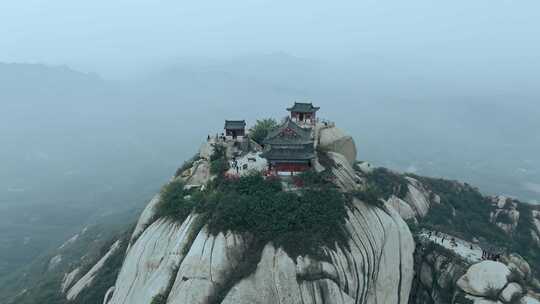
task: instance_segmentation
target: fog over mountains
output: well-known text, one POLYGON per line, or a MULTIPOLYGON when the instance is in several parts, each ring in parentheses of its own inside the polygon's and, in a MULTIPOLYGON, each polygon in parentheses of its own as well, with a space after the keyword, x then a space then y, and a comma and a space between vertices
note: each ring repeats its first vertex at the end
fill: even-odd
POLYGON ((511 67, 498 66, 498 73, 487 80, 470 75, 461 81, 445 64, 447 73, 440 73, 440 67, 427 64, 419 58, 398 62, 383 56, 366 55, 363 60, 355 62, 321 61, 296 57, 282 52, 211 60, 192 58, 175 61, 149 73, 134 75, 131 80, 117 81, 63 67, 28 64, 0 64, 0 158, 4 167, 0 172, 0 240, 0 276, 68 237, 72 232, 107 215, 122 213, 139 208, 173 174, 173 170, 194 153, 193 149, 211 132, 220 132, 224 119, 247 119, 250 124, 259 118, 284 116, 286 107, 294 101, 309 100, 321 107, 322 118, 336 121, 353 135, 359 150, 359 159, 398 170, 467 181, 489 194, 504 194, 530 201, 540 200, 540 123, 540 105, 532 82, 509 83, 497 75, 513 72, 511 67))

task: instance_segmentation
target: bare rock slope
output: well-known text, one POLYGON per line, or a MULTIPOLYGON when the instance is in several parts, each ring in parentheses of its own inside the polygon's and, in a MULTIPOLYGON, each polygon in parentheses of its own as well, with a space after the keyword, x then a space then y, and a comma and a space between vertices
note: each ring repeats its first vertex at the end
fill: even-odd
MULTIPOLYGON (((347 249, 338 246, 334 249, 323 248, 328 258, 323 261, 309 256, 291 257, 282 249, 271 243, 266 244, 259 259, 254 261, 250 248, 252 238, 248 235, 242 235, 229 232, 213 235, 209 233, 205 224, 199 220, 196 214, 192 214, 182 224, 165 219, 149 220, 156 204, 157 196, 146 209, 136 229, 115 286, 113 295, 103 302, 110 304, 148 304, 157 296, 162 296, 165 302, 170 304, 185 303, 262 303, 390 303, 403 304, 408 302, 413 273, 413 260, 414 242, 408 227, 397 212, 390 207, 382 208, 367 204, 359 200, 354 200, 344 228, 349 236, 347 249), (254 263, 254 271, 244 276, 237 275, 249 263, 254 263)), ((351 138, 347 144, 347 137, 341 136, 326 138, 324 134, 322 140, 328 149, 346 144, 347 156, 335 151, 334 159, 350 159, 357 153, 351 138)), ((335 173, 341 177, 340 186, 344 188, 354 188, 355 176, 349 161, 341 161, 335 173)))

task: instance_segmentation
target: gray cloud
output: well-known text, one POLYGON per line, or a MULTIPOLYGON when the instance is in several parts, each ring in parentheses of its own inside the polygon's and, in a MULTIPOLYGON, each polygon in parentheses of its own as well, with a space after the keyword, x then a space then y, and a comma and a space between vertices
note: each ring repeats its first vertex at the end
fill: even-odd
POLYGON ((224 2, 127 0, 111 1, 28 0, 24 1, 3 1, 0 13, 0 61, 17 62, 40 62, 63 64, 108 75, 123 75, 185 56, 223 57, 241 54, 282 51, 303 57, 350 62, 367 60, 375 53, 383 66, 386 62, 411 61, 411 77, 423 77, 425 70, 441 71, 455 77, 491 77, 499 72, 511 73, 505 81, 515 81, 512 76, 522 75, 520 82, 539 68, 540 43, 536 38, 540 33, 540 22, 537 15, 540 5, 537 1, 472 1, 458 0, 445 3, 421 0, 399 2, 359 1, 348 0, 336 2, 303 0, 299 1, 228 1, 224 2))

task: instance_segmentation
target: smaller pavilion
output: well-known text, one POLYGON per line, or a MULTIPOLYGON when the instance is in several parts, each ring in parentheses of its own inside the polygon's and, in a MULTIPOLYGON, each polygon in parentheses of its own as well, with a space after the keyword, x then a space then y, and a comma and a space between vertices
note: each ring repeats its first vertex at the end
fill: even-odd
POLYGON ((235 139, 239 137, 244 137, 245 135, 245 130, 246 124, 245 120, 225 120, 225 124, 224 128, 226 137, 229 138, 235 139))
POLYGON ((304 125, 304 124, 313 125, 317 122, 316 113, 321 107, 316 107, 311 103, 305 103, 295 102, 293 106, 286 109, 290 112, 290 116, 293 121, 299 124, 304 125))

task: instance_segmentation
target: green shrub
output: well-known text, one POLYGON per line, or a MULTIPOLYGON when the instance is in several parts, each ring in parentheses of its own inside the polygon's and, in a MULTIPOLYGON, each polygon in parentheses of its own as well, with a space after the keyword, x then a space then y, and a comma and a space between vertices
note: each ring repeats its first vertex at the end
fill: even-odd
POLYGON ((326 170, 320 173, 318 173, 313 170, 308 170, 296 176, 302 183, 303 187, 310 188, 333 187, 332 178, 330 171, 326 170))
POLYGON ((415 235, 421 232, 421 228, 420 227, 414 218, 412 218, 405 220, 405 221, 409 228, 412 234, 415 235))
POLYGON ((522 300, 523 295, 519 293, 513 294, 508 304, 521 304, 523 303, 522 300))
POLYGON ((257 120, 255 124, 250 130, 250 138, 254 140, 256 142, 260 144, 262 144, 264 140, 267 136, 270 130, 271 130, 278 126, 278 123, 273 119, 269 118, 267 119, 257 120))
MULTIPOLYGON (((207 224, 210 232, 215 235, 221 232, 231 231, 241 234, 248 233, 255 238, 254 244, 258 244, 253 254, 259 257, 265 244, 272 242, 275 246, 283 248, 291 257, 308 254, 324 258, 322 247, 336 248, 335 246, 347 247, 348 238, 343 227, 347 216, 347 197, 336 188, 332 183, 327 181, 328 175, 309 172, 300 175, 306 186, 297 192, 289 192, 283 191, 280 179, 264 178, 259 172, 234 179, 218 178, 208 183, 205 191, 195 191, 187 198, 182 181, 174 181, 162 188, 161 199, 157 207, 157 215, 161 217, 166 216, 182 221, 192 212, 200 214, 201 221, 207 224)), ((244 268, 251 270, 256 269, 249 263, 244 268)), ((223 158, 214 158, 213 162, 219 161, 223 158)))
POLYGON ((368 204, 379 207, 383 207, 384 203, 381 199, 382 195, 380 191, 375 186, 369 185, 364 189, 355 191, 352 193, 353 197, 354 197, 368 204))
POLYGON ((497 222, 505 224, 513 224, 513 222, 509 214, 508 213, 503 211, 504 212, 499 212, 495 220, 495 222, 497 222))
POLYGON ((227 231, 234 231, 238 233, 250 233, 264 243, 272 242, 277 246, 281 246, 292 256, 303 254, 321 255, 320 247, 325 245, 333 247, 335 243, 346 244, 346 237, 341 227, 345 220, 347 214, 345 196, 329 184, 319 184, 319 177, 309 175, 309 181, 319 185, 315 188, 303 188, 300 193, 286 192, 282 191, 280 180, 264 179, 259 173, 232 180, 224 179, 221 183, 213 185, 214 189, 207 191, 195 211, 206 214, 210 231, 214 234, 227 231))
POLYGON ((151 304, 166 304, 167 298, 166 296, 162 294, 157 294, 159 295, 154 296, 152 300, 151 304))
POLYGON ((470 241, 475 237, 486 241, 496 246, 506 246, 512 242, 502 229, 489 221, 489 216, 494 209, 489 200, 485 197, 476 189, 458 182, 441 179, 429 178, 418 176, 414 176, 432 191, 441 197, 441 204, 433 204, 426 217, 422 219, 421 223, 436 230, 460 237, 470 241))
POLYGON ((213 152, 211 156, 210 157, 210 161, 214 161, 220 159, 226 159, 226 148, 224 145, 218 144, 212 144, 213 150, 213 152))
POLYGON ((200 158, 199 154, 198 153, 188 160, 185 161, 182 165, 182 166, 177 169, 174 176, 175 178, 180 176, 184 171, 192 167, 195 161, 199 160, 200 158))
POLYGON ((528 261, 535 273, 540 273, 540 253, 535 246, 531 246, 534 242, 530 231, 534 229, 534 219, 532 213, 532 206, 522 202, 518 202, 518 210, 520 214, 518 224, 513 234, 511 248, 528 261))
POLYGON ((524 286, 526 282, 525 283, 525 279, 522 274, 519 270, 513 267, 511 269, 510 267, 510 272, 507 277, 507 281, 510 282, 514 282, 519 284, 522 286, 524 286))
POLYGON ((229 169, 229 162, 225 159, 219 159, 212 161, 210 165, 210 172, 215 175, 220 175, 225 172, 229 169))
POLYGON ((187 192, 184 188, 184 183, 178 180, 174 180, 168 184, 163 187, 161 191, 161 197, 159 202, 156 207, 156 217, 169 217, 177 220, 182 221, 190 214, 193 209, 195 205, 194 201, 192 199, 186 198, 187 192))
MULTIPOLYGON (((120 246, 107 260, 99 270, 91 288, 84 289, 77 298, 77 304, 101 303, 104 295, 109 288, 114 285, 122 266, 125 256, 124 254, 128 246, 130 234, 126 233, 121 241, 120 246)), ((103 254, 109 250, 110 250, 110 246, 103 246, 103 254)))
POLYGON ((214 150, 210 158, 210 173, 216 175, 221 179, 223 175, 229 168, 229 162, 226 156, 226 147, 220 144, 214 144, 213 146, 214 150))
POLYGON ((462 293, 458 293, 455 297, 453 301, 451 301, 451 303, 468 304, 474 304, 474 301, 466 297, 466 294, 462 293))
POLYGON ((499 290, 493 286, 490 285, 486 287, 486 288, 484 291, 484 297, 495 302, 498 301, 499 295, 499 290))
POLYGON ((402 175, 394 173, 387 169, 383 168, 375 168, 371 173, 367 175, 368 180, 368 184, 372 187, 376 188, 379 193, 386 201, 390 196, 395 195, 403 200, 405 198, 408 192, 408 181, 402 175))
POLYGON ((326 169, 336 168, 336 162, 328 155, 328 151, 327 151, 323 149, 319 146, 317 149, 317 154, 318 162, 326 169))

